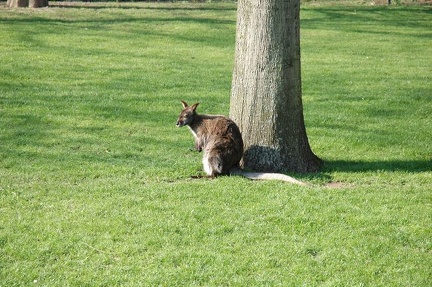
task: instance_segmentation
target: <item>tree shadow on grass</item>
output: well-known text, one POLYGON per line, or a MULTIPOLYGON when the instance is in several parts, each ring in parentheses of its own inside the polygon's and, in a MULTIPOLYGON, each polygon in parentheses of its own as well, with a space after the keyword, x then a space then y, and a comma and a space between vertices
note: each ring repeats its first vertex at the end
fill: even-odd
POLYGON ((411 28, 416 30, 406 31, 403 32, 403 36, 430 37, 430 21, 424 20, 431 16, 432 11, 429 7, 420 5, 412 6, 364 6, 336 5, 325 7, 307 7, 303 9, 315 12, 313 17, 302 19, 301 24, 303 29, 335 30, 349 33, 370 34, 379 34, 383 35, 389 33, 389 27, 392 33, 402 33, 393 28, 411 28))
POLYGON ((301 180, 311 180, 321 182, 325 182, 324 186, 330 188, 349 188, 354 186, 350 184, 338 181, 335 181, 331 173, 336 172, 354 173, 375 172, 404 172, 415 173, 428 172, 432 171, 432 158, 428 160, 392 160, 386 161, 382 160, 374 161, 360 161, 338 160, 326 160, 321 171, 317 173, 301 174, 295 175, 295 177, 301 180))
POLYGON ((237 11, 237 6, 233 4, 231 8, 225 5, 221 6, 209 5, 203 5, 206 3, 187 3, 190 5, 183 5, 179 6, 178 3, 174 3, 170 1, 164 1, 158 2, 154 1, 137 3, 131 2, 93 2, 95 3, 87 2, 72 2, 61 1, 57 2, 50 3, 50 7, 69 8, 76 8, 105 9, 109 8, 124 9, 131 9, 154 10, 165 10, 167 11, 184 10, 184 11, 189 10, 226 11, 237 11))
POLYGON ((381 160, 379 161, 352 161, 342 160, 326 161, 324 165, 323 172, 361 172, 380 171, 393 172, 400 171, 416 173, 432 171, 432 158, 428 160, 393 160, 385 161, 381 160))

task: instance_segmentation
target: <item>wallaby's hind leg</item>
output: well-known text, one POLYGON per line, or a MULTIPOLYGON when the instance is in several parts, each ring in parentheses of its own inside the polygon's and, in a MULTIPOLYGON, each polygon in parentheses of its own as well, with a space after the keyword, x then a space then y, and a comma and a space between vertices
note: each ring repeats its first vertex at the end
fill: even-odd
POLYGON ((207 175, 211 176, 212 174, 212 169, 208 160, 207 155, 204 155, 203 158, 202 162, 203 164, 204 171, 205 171, 207 175))
POLYGON ((210 154, 206 153, 203 158, 203 164, 204 170, 208 176, 213 177, 214 177, 221 174, 222 172, 222 162, 219 156, 211 156, 210 154))
POLYGON ((215 177, 216 176, 201 175, 194 175, 189 178, 196 179, 201 179, 205 178, 210 179, 214 179, 215 177))

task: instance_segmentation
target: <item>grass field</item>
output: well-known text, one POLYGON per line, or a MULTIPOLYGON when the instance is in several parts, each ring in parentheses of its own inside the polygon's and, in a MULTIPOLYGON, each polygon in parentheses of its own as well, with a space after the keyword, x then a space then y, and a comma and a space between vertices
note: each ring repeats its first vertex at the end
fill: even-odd
POLYGON ((65 6, 54 5, 46 9, 0 9, 0 286, 352 286, 429 286, 432 281, 432 10, 430 6, 345 6, 306 4, 301 9, 303 94, 306 124, 312 149, 327 162, 322 173, 296 176, 314 185, 306 188, 279 182, 256 182, 237 177, 191 180, 201 169, 201 154, 192 152, 193 140, 188 130, 174 128, 181 106, 179 100, 199 101, 201 113, 228 114, 235 35, 236 6, 230 3, 208 4, 96 4, 65 6))

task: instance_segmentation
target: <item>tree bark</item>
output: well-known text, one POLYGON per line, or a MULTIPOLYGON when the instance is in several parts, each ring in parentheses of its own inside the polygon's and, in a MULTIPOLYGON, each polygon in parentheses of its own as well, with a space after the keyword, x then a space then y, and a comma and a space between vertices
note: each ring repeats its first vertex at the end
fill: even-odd
POLYGON ((8 0, 7 3, 7 7, 14 8, 24 7, 28 7, 29 3, 29 0, 8 0))
POLYGON ((48 5, 48 0, 29 0, 29 6, 30 8, 34 8, 47 7, 48 5))
POLYGON ((48 0, 8 0, 6 5, 11 8, 26 7, 35 8, 46 7, 50 4, 48 4, 48 0))
POLYGON ((304 172, 317 172, 323 163, 312 151, 309 144, 304 123, 301 88, 300 51, 300 0, 240 0, 238 4, 235 61, 234 66, 230 107, 230 116, 238 125, 242 132, 245 148, 243 163, 245 167, 260 171, 273 172, 289 171, 304 172))

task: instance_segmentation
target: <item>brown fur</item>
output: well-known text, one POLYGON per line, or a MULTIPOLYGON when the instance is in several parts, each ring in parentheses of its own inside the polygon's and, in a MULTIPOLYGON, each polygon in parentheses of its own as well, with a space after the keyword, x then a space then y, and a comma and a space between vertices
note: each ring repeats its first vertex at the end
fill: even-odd
POLYGON ((231 169, 239 167, 239 163, 243 155, 243 142, 239 128, 232 120, 224 116, 206 115, 201 115, 196 112, 197 103, 189 107, 186 102, 182 101, 183 108, 176 123, 178 127, 185 126, 189 127, 195 139, 195 149, 199 151, 204 151, 203 162, 204 168, 208 176, 216 176, 222 174, 229 174, 231 169))
POLYGON ((203 161, 204 170, 210 178, 220 175, 233 174, 256 180, 279 180, 301 185, 307 185, 296 179, 284 174, 277 173, 245 172, 240 168, 239 163, 243 155, 243 140, 238 126, 230 119, 224 116, 210 115, 200 115, 195 111, 199 103, 190 106, 182 100, 183 108, 176 123, 177 127, 188 126, 195 138, 195 149, 201 152, 204 150, 203 161))

